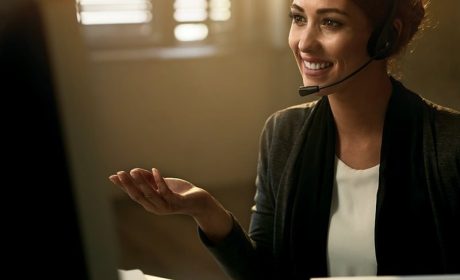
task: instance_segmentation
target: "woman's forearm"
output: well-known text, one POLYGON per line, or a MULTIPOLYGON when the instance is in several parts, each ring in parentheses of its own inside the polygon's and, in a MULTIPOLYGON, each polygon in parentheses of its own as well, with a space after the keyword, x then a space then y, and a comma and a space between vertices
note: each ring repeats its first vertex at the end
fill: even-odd
POLYGON ((198 225, 203 232, 206 236, 212 243, 216 244, 223 240, 230 232, 233 226, 233 221, 232 216, 214 197, 210 196, 205 200, 203 210, 199 212, 192 215, 198 225))

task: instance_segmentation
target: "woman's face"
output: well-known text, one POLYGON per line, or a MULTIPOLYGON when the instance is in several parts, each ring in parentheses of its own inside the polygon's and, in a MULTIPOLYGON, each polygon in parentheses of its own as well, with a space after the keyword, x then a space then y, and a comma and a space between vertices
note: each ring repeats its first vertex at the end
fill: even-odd
POLYGON ((354 71, 366 62, 369 58, 367 51, 367 43, 372 31, 371 23, 361 9, 350 0, 293 0, 291 7, 292 22, 289 37, 289 45, 295 56, 305 86, 328 84, 339 80, 354 71))

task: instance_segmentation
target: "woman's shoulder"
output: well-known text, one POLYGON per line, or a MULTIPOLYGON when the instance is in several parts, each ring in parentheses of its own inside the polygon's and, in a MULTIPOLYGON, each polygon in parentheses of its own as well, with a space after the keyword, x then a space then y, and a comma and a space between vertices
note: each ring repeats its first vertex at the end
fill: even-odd
POLYGON ((460 135, 460 112, 456 110, 436 104, 424 98, 424 102, 431 112, 432 117, 432 121, 434 124, 438 132, 446 133, 451 134, 460 135))
POLYGON ((460 158, 460 112, 456 110, 436 104, 428 100, 424 99, 424 101, 430 112, 430 117, 428 122, 430 134, 430 138, 436 139, 436 145, 439 153, 442 153, 449 157, 460 158))
POLYGON ((277 111, 270 115, 266 121, 261 136, 262 143, 271 147, 275 147, 289 150, 295 144, 306 121, 315 108, 317 101, 306 103, 288 107, 277 111))
POLYGON ((313 101, 306 103, 300 104, 284 108, 273 113, 270 116, 266 121, 265 125, 265 129, 276 130, 282 129, 293 130, 300 129, 304 122, 313 111, 318 101, 313 101))
POLYGON ((400 81, 392 80, 398 92, 402 92, 409 102, 408 104, 420 104, 422 109, 425 124, 430 127, 429 131, 436 134, 437 138, 440 136, 455 142, 460 145, 460 124, 460 112, 456 110, 437 104, 406 88, 400 81))

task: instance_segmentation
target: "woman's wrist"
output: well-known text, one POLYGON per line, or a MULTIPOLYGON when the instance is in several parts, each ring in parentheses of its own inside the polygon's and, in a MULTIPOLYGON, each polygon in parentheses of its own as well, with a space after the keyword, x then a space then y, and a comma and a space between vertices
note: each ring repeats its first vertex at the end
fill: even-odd
POLYGON ((198 225, 202 231, 211 242, 217 243, 224 239, 230 232, 233 226, 233 219, 229 212, 214 198, 214 197, 210 196, 205 199, 202 210, 197 212, 192 215, 198 225))

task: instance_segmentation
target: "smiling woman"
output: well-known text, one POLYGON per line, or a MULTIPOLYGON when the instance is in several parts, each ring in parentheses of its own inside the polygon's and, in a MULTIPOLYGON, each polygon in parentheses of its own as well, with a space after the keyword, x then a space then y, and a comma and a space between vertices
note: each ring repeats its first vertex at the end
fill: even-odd
POLYGON ((388 63, 407 46, 421 25, 425 12, 423 0, 378 0, 371 3, 358 0, 293 0, 290 8, 291 26, 288 41, 305 86, 318 85, 317 101, 280 110, 269 117, 261 134, 255 196, 249 233, 244 231, 236 218, 205 189, 178 178, 164 178, 156 168, 149 170, 136 168, 111 175, 109 179, 149 212, 157 215, 180 214, 191 216, 197 222, 201 239, 229 276, 235 279, 305 279, 324 276, 439 274, 459 273, 460 229, 460 190, 457 185, 460 180, 460 113, 434 104, 411 91, 389 74, 388 63))

